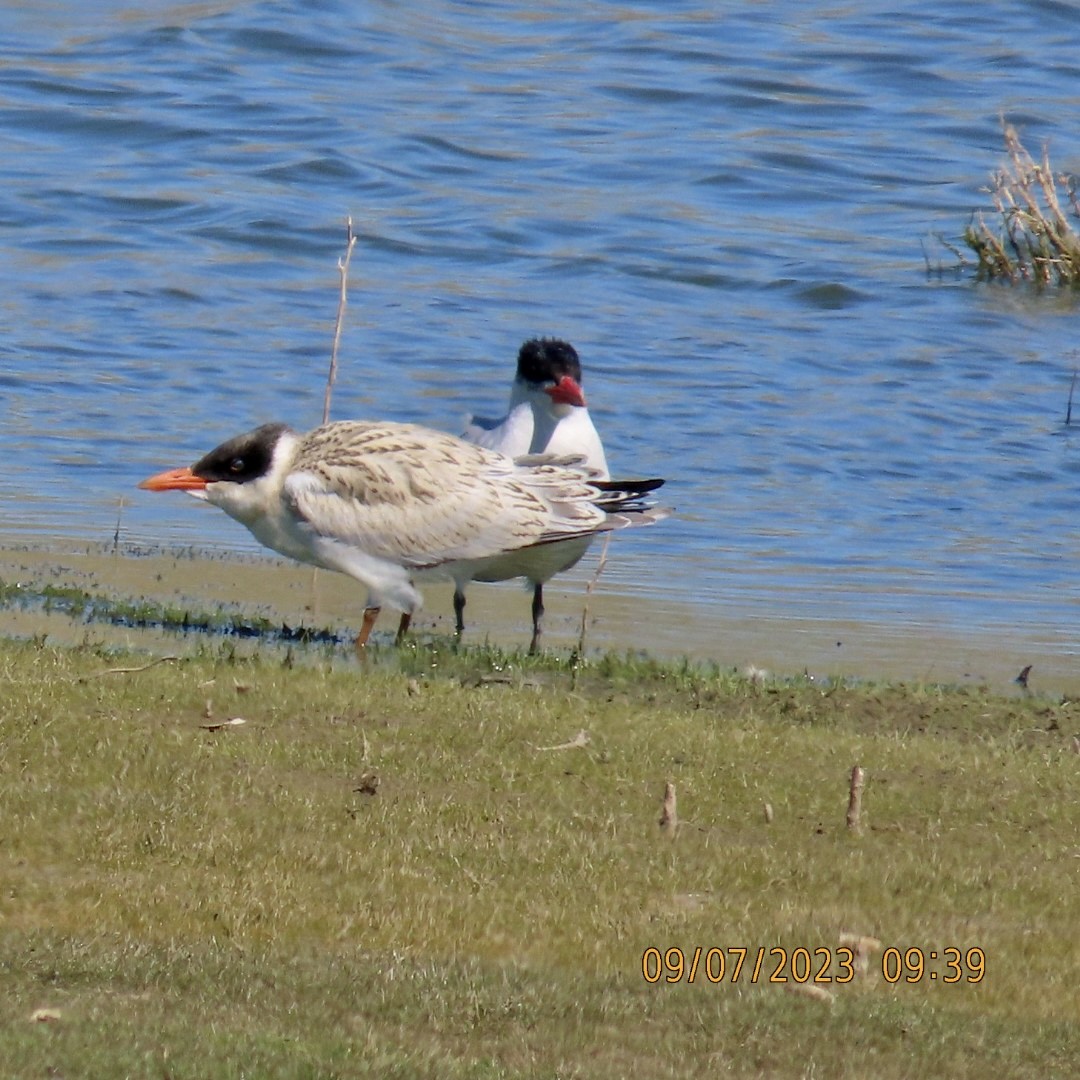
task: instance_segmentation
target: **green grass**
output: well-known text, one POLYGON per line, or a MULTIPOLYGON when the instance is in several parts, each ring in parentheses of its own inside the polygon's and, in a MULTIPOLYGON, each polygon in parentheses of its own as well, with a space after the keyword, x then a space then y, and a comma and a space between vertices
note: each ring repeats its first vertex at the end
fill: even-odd
POLYGON ((227 649, 133 673, 103 673, 148 659, 0 641, 0 1060, 11 1077, 402 1077, 983 1076, 1072 1076, 1080 1060, 1074 891, 1080 822, 1077 706, 1047 700, 994 698, 977 689, 753 681, 635 658, 612 658, 584 665, 439 644, 378 651, 369 667, 237 658, 227 649), (843 933, 874 935, 887 947, 983 949, 986 973, 980 984, 886 983, 877 952, 869 969, 823 1004, 742 972, 740 981, 647 984, 641 973, 646 948, 837 948, 843 933), (863 830, 853 836, 844 823, 852 764, 867 769, 863 830), (673 841, 657 825, 665 781, 676 784, 680 827, 673 841), (583 730, 591 737, 584 749, 548 750, 583 730), (247 723, 210 732, 205 713, 247 723), (57 1010, 59 1020, 33 1022, 40 1008, 57 1010))

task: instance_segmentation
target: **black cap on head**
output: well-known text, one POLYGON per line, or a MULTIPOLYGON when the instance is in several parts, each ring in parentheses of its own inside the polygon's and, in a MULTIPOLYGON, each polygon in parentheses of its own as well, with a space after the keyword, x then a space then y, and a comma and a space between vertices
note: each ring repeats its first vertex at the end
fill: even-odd
POLYGON ((564 376, 569 376, 580 385, 582 380, 581 366, 577 352, 570 343, 557 339, 540 338, 527 341, 521 347, 518 358, 517 377, 532 384, 558 383, 564 376))
POLYGON ((281 423, 268 423, 225 442, 208 453, 191 468, 193 473, 211 483, 222 481, 244 483, 258 479, 269 471, 273 457, 274 450, 282 434, 288 430, 288 425, 281 423))

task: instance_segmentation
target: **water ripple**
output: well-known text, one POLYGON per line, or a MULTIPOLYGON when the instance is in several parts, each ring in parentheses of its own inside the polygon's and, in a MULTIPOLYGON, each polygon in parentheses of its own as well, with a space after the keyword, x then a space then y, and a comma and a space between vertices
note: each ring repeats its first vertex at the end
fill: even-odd
POLYGON ((874 7, 646 4, 633 7, 434 5, 312 3, 92 5, 50 0, 44 17, 15 12, 0 52, 0 191, 3 426, 0 447, 13 467, 0 483, 13 528, 91 539, 111 535, 121 494, 133 539, 248 547, 247 534, 199 508, 138 498, 132 484, 154 467, 187 460, 230 432, 275 415, 304 427, 320 415, 346 215, 358 233, 335 411, 456 426, 466 413, 500 407, 520 340, 537 333, 566 335, 582 351, 590 402, 618 468, 667 475, 680 517, 622 543, 609 585, 743 610, 918 624, 1071 626, 1080 454, 1063 418, 1073 367, 1077 293, 985 287, 963 274, 928 275, 919 240, 960 234, 1001 156, 1000 113, 1022 126, 1030 147, 1075 163, 1076 9, 1068 5, 905 4, 903 18, 874 7))

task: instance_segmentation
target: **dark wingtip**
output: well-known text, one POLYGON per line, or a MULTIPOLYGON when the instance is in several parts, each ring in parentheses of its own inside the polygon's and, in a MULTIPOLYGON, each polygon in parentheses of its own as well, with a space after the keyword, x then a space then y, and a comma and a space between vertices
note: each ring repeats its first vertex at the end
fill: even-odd
POLYGON ((593 485, 602 491, 611 492, 623 491, 629 493, 642 494, 656 490, 665 484, 665 479, 659 478, 644 479, 613 480, 603 481, 592 481, 593 485))

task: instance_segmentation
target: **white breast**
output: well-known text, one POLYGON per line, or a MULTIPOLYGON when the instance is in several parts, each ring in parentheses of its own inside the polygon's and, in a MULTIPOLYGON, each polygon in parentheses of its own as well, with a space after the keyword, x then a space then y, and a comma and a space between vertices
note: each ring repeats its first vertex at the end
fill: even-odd
POLYGON ((462 437, 467 441, 511 457, 517 457, 531 452, 534 432, 534 421, 533 410, 529 403, 521 402, 510 409, 507 415, 498 420, 489 420, 473 417, 467 426, 462 437))
POLYGON ((533 444, 530 448, 531 453, 546 453, 560 456, 569 455, 579 455, 584 457, 586 466, 600 474, 599 479, 610 479, 605 455, 600 438, 593 424, 587 408, 564 406, 559 410, 566 413, 557 419, 555 423, 537 424, 534 430, 533 444))

